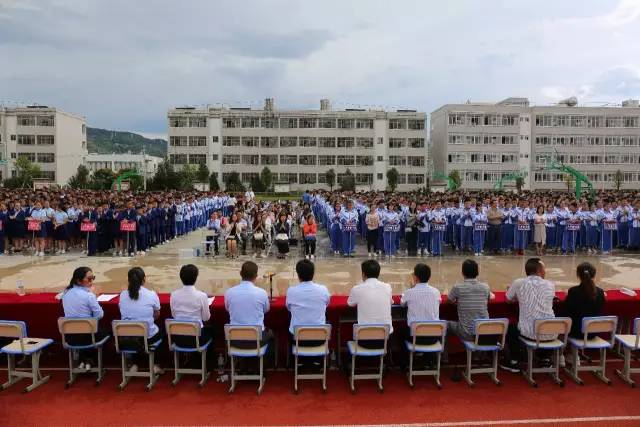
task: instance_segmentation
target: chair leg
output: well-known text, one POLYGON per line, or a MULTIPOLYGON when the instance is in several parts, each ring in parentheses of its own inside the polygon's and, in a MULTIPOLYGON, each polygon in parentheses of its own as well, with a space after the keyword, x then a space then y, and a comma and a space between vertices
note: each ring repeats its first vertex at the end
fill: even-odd
POLYGON ((606 367, 606 356, 607 350, 608 349, 604 348, 600 350, 600 361, 598 369, 595 373, 596 376, 607 385, 611 385, 611 381, 606 375, 605 369, 606 367))
POLYGON ((350 382, 350 386, 352 393, 355 393, 355 381, 354 377, 355 373, 355 366, 356 356, 354 355, 352 355, 351 371, 350 382))
POLYGON ((155 373, 154 370, 154 364, 155 354, 152 350, 151 352, 150 350, 148 360, 149 358, 149 382, 147 386, 146 387, 146 391, 150 391, 153 387, 158 377, 155 373))
POLYGON ((384 355, 383 355, 381 356, 380 357, 379 371, 378 388, 381 393, 382 392, 384 388, 383 387, 383 381, 384 361, 384 355))
POLYGON ((501 385, 501 381, 497 378, 498 368, 498 351, 494 351, 493 354, 492 372, 491 377, 493 381, 496 385, 501 385))
POLYGON ((323 360, 323 373, 322 384, 323 392, 326 392, 327 390, 326 380, 327 374, 327 359, 328 355, 325 353, 323 360))
POLYGON ((175 349, 173 352, 174 366, 174 379, 171 384, 173 385, 171 386, 176 386, 178 383, 180 379, 179 368, 179 357, 178 353, 175 349))
POLYGON ((202 372, 201 376, 201 380, 199 383, 199 387, 203 387, 206 382, 208 379, 210 374, 207 370, 207 351, 205 348, 205 350, 201 352, 201 368, 202 372))
POLYGON ((537 387, 537 384, 533 378, 533 355, 534 351, 533 348, 527 346, 526 351, 527 349, 527 365, 526 369, 524 373, 527 380, 532 387, 537 387))
POLYGON ((297 393, 298 391, 298 356, 296 353, 294 360, 294 392, 297 393))
POLYGON ((261 356, 260 359, 260 370, 259 375, 260 373, 259 387, 257 391, 257 395, 260 395, 262 391, 264 384, 264 357, 261 356))
POLYGON ((7 354, 8 376, 8 381, 3 384, 1 389, 3 390, 16 383, 22 378, 15 376, 14 372, 15 370, 15 355, 7 354))
POLYGON ((436 384, 438 389, 442 389, 442 385, 440 380, 441 360, 442 353, 440 351, 438 354, 437 352, 436 369, 436 384))
POLYGON ((579 356, 577 347, 572 346, 571 353, 571 369, 565 369, 568 374, 572 377, 577 384, 582 385, 584 384, 580 378, 577 363, 578 365, 579 356))
POLYGON ((409 370, 407 374, 407 378, 408 380, 409 386, 413 388, 414 387, 413 378, 413 369, 414 353, 412 350, 409 354, 409 370))
POLYGON ((39 360, 40 362, 41 351, 32 354, 32 383, 24 389, 25 393, 31 391, 42 384, 46 383, 50 378, 50 376, 43 377, 40 371, 39 360))
POLYGON ((74 383, 76 375, 74 374, 73 361, 73 354, 74 350, 70 349, 68 350, 69 370, 69 379, 67 383, 65 384, 65 388, 69 387, 74 383))
POLYGON ((559 349, 554 350, 554 372, 552 373, 552 377, 554 381, 557 385, 564 386, 564 383, 560 377, 560 359, 562 351, 562 348, 557 348, 559 349))
POLYGON ((635 382, 632 380, 630 371, 631 369, 631 351, 629 348, 623 347, 624 353, 624 364, 623 371, 616 370, 616 374, 624 381, 632 387, 635 387, 635 382))
POLYGON ((121 363, 122 381, 118 386, 120 390, 124 390, 129 381, 129 376, 128 378, 127 373, 126 358, 124 353, 121 353, 121 363))
POLYGON ((467 349, 466 352, 466 356, 467 356, 465 373, 463 375, 464 378, 468 385, 468 386, 473 387, 475 385, 472 379, 472 372, 471 374, 472 368, 471 369, 472 361, 472 353, 471 351, 467 349))
POLYGON ((104 377, 105 372, 103 366, 103 359, 102 346, 97 347, 98 370, 98 376, 96 380, 96 385, 102 384, 101 383, 104 377))
POLYGON ((233 394, 235 387, 235 367, 234 356, 230 354, 230 363, 231 371, 230 375, 231 375, 230 387, 228 392, 233 394))

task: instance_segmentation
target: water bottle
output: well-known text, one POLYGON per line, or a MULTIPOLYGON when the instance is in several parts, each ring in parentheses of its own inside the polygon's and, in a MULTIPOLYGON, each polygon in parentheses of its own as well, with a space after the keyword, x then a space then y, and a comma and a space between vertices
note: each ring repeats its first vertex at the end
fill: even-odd
POLYGON ((224 373, 224 367, 225 361, 223 356, 222 353, 220 353, 217 360, 217 365, 218 367, 217 372, 220 376, 221 375, 224 373))
POLYGON ((18 279, 16 285, 17 293, 19 296, 23 296, 27 294, 26 293, 23 281, 22 279, 18 279))

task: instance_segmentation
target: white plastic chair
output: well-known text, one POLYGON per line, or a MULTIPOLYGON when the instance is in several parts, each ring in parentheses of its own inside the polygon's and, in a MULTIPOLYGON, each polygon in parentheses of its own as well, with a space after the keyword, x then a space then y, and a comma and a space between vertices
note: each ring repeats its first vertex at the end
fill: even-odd
POLYGON ((436 320, 434 321, 417 321, 410 324, 411 341, 405 341, 405 345, 410 354, 409 365, 409 371, 407 375, 410 387, 414 388, 413 376, 434 376, 438 390, 442 388, 440 380, 440 371, 441 357, 444 349, 447 327, 447 321, 436 320), (415 353, 436 354, 436 369, 431 369, 414 371, 413 368, 414 357, 415 353), (417 339, 421 337, 435 337, 440 339, 436 343, 430 344, 417 344, 417 339))
POLYGON ((225 327, 225 336, 227 343, 227 350, 231 363, 231 381, 229 393, 233 393, 236 385, 236 381, 251 380, 259 380, 259 386, 256 393, 260 395, 263 389, 264 383, 264 357, 268 348, 268 343, 261 346, 262 326, 258 325, 231 325, 227 324, 225 327), (244 358, 255 357, 259 358, 259 375, 235 375, 235 357, 240 357, 244 358), (252 348, 240 348, 232 345, 232 341, 255 341, 256 345, 252 348))
POLYGON ((1 349, 0 352, 7 355, 8 367, 8 381, 1 385, 1 389, 3 390, 23 379, 31 379, 31 384, 24 389, 25 393, 31 391, 37 387, 47 382, 51 378, 48 376, 42 376, 39 363, 42 350, 54 342, 50 339, 32 338, 27 337, 27 327, 25 322, 19 321, 0 321, 0 337, 15 338, 15 340, 1 349), (15 355, 27 356, 31 356, 32 367, 30 372, 20 371, 16 370, 15 363, 15 355))
POLYGON ((537 384, 533 378, 533 373, 549 373, 558 385, 564 386, 564 383, 559 376, 560 364, 560 356, 567 343, 568 335, 571 329, 572 319, 567 317, 558 317, 560 318, 539 319, 535 320, 534 327, 536 338, 535 340, 530 340, 521 336, 520 340, 524 345, 527 351, 527 368, 523 370, 523 374, 531 386, 537 387, 537 384), (535 350, 540 350, 553 351, 554 355, 552 366, 535 368, 533 366, 533 358, 535 350), (548 341, 543 341, 539 338, 546 335, 557 335, 561 337, 548 341))
POLYGON ((193 374, 201 376, 201 381, 197 384, 201 389, 211 375, 207 372, 206 357, 208 348, 212 342, 211 337, 205 342, 200 342, 201 328, 200 322, 194 321, 183 321, 172 319, 165 319, 165 327, 167 334, 168 346, 174 357, 174 379, 171 384, 175 387, 178 383, 182 374, 193 374), (179 365, 179 353, 200 353, 201 357, 201 369, 181 368, 179 365), (195 347, 183 347, 176 345, 173 341, 173 335, 186 336, 192 337, 195 343, 195 347))
POLYGON ((321 379, 323 392, 327 391, 326 381, 327 363, 327 359, 329 352, 329 342, 331 335, 331 325, 297 325, 294 329, 294 344, 292 347, 292 353, 295 357, 294 380, 294 392, 298 393, 298 379, 321 379), (323 366, 321 374, 298 374, 298 357, 323 357, 323 366), (317 346, 308 346, 300 345, 300 341, 325 341, 317 346))
POLYGON ((615 339, 621 345, 624 352, 624 367, 622 371, 616 369, 616 374, 623 380, 632 387, 635 387, 635 382, 631 379, 631 374, 640 373, 640 368, 631 368, 631 358, 632 352, 640 350, 640 317, 634 319, 633 324, 633 334, 624 334, 616 335, 615 339))
POLYGON ((470 387, 476 386, 472 379, 472 375, 478 373, 488 373, 496 386, 501 384, 497 377, 498 367, 498 354, 504 347, 505 339, 509 322, 507 318, 497 318, 495 319, 475 319, 474 324, 475 336, 473 341, 462 340, 467 354, 466 370, 463 374, 464 379, 470 387), (489 368, 472 368, 472 356, 474 352, 489 352, 493 354, 492 366, 489 368), (500 337, 496 343, 491 345, 479 344, 480 338, 487 335, 498 335, 500 337))
POLYGON ((617 323, 617 316, 602 316, 598 317, 586 317, 582 319, 581 331, 583 334, 583 339, 569 338, 568 342, 571 344, 571 369, 565 368, 567 372, 578 384, 584 385, 578 374, 581 370, 591 372, 602 381, 609 385, 612 383, 606 376, 605 370, 606 366, 606 351, 614 346, 617 323), (600 363, 595 366, 579 366, 579 350, 598 350, 600 354, 600 363), (607 341, 597 336, 589 339, 588 335, 597 333, 610 334, 610 339, 607 341))
POLYGON ((384 357, 387 351, 387 342, 389 335, 390 326, 387 324, 371 324, 367 325, 361 324, 353 324, 353 340, 347 343, 348 350, 351 355, 351 368, 350 385, 352 393, 355 393, 355 380, 362 379, 376 379, 378 382, 378 390, 383 393, 383 379, 384 357), (356 356, 369 357, 379 357, 380 362, 378 374, 355 374, 356 356), (358 342, 362 340, 378 340, 382 342, 382 347, 373 349, 362 347, 358 342))
POLYGON ((105 371, 103 364, 102 350, 105 343, 109 340, 110 336, 108 335, 96 342, 96 334, 98 330, 98 319, 94 318, 78 318, 60 317, 58 320, 58 326, 62 339, 63 348, 68 349, 69 363, 69 381, 65 384, 65 388, 69 387, 74 383, 77 378, 78 374, 91 373, 97 373, 96 385, 101 384, 105 371), (73 358, 74 354, 82 350, 96 350, 97 354, 98 366, 89 370, 74 367, 73 358), (74 345, 67 342, 67 335, 73 335, 76 334, 85 334, 91 336, 91 343, 83 345, 74 345))

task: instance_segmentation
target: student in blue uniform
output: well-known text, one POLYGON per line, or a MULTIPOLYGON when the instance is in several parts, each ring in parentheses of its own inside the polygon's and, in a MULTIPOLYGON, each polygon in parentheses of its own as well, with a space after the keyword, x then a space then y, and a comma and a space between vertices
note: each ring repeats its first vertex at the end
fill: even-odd
POLYGON ((389 204, 387 211, 382 218, 383 228, 383 238, 385 251, 385 255, 390 258, 395 258, 397 252, 396 241, 396 236, 400 229, 400 216, 397 210, 395 202, 391 201, 389 204))
POLYGON ((475 256, 482 256, 484 249, 485 238, 488 226, 488 222, 487 215, 483 211, 482 206, 479 202, 476 206, 475 211, 473 215, 473 240, 474 252, 475 256))
POLYGON ((348 257, 353 257, 355 247, 359 214, 354 208, 352 200, 348 200, 346 206, 346 210, 341 211, 340 214, 339 219, 341 231, 342 251, 343 256, 348 257))
POLYGON ((433 210, 430 212, 429 217, 431 228, 431 252, 433 256, 442 256, 444 251, 444 238, 447 228, 447 217, 446 212, 442 207, 442 202, 437 201, 433 210))

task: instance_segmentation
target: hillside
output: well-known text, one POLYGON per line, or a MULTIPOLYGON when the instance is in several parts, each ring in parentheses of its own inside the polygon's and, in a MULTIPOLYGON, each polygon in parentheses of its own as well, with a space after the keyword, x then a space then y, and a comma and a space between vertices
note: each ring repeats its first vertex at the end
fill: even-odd
POLYGON ((87 135, 88 149, 89 153, 98 153, 102 154, 115 153, 125 153, 130 152, 136 154, 141 152, 144 144, 147 154, 152 156, 165 157, 167 152, 167 141, 160 139, 152 139, 146 138, 141 135, 129 132, 114 131, 103 129, 87 127, 87 135))

